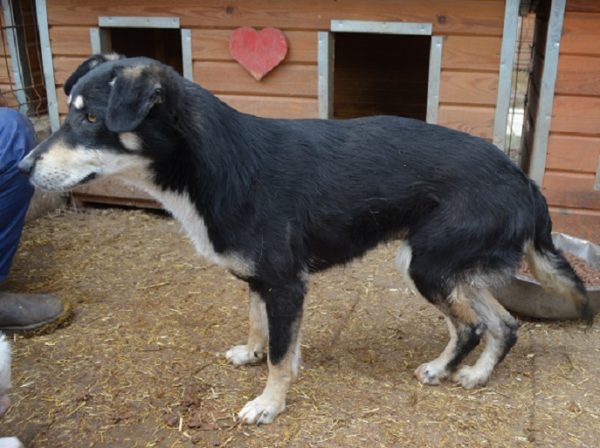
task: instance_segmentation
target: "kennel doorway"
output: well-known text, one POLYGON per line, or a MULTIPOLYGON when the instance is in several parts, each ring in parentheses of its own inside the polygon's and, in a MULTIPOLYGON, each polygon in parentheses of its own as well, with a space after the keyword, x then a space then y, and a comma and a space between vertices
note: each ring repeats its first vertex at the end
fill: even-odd
POLYGON ((333 118, 350 118, 374 115, 394 115, 425 120, 427 111, 427 93, 431 36, 423 36, 365 33, 335 33, 334 38, 334 54, 333 81, 334 85, 333 118))
POLYGON ((183 74, 183 67, 181 45, 181 35, 178 29, 160 28, 136 28, 120 27, 118 28, 106 28, 105 30, 109 44, 109 51, 111 51, 131 57, 143 56, 152 58, 164 63, 174 68, 179 74, 183 74))
POLYGON ((318 58, 319 74, 319 118, 348 118, 384 114, 414 118, 433 123, 437 123, 442 46, 442 37, 432 35, 432 25, 427 23, 345 21, 332 20, 331 31, 319 33, 319 54, 318 58))
POLYGON ((104 53, 113 51, 131 57, 144 56, 152 58, 171 66, 178 72, 186 78, 193 81, 193 72, 191 48, 191 30, 180 28, 180 21, 178 17, 123 17, 101 16, 98 20, 98 26, 90 29, 91 46, 94 53, 104 53))

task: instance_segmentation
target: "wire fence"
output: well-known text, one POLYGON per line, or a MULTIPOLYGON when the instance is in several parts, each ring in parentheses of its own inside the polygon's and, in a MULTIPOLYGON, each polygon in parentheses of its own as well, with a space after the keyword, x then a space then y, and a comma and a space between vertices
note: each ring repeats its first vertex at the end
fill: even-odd
POLYGON ((515 56, 515 63, 513 73, 511 99, 511 105, 509 111, 507 135, 507 147, 509 156, 517 165, 522 165, 523 140, 525 108, 525 100, 527 92, 528 81, 531 62, 533 41, 535 22, 535 14, 531 13, 527 15, 519 18, 519 30, 518 43, 515 56))
POLYGON ((47 114, 47 102, 35 6, 35 0, 2 0, 2 13, 0 17, 0 106, 15 108, 21 112, 33 118, 41 118, 47 114))

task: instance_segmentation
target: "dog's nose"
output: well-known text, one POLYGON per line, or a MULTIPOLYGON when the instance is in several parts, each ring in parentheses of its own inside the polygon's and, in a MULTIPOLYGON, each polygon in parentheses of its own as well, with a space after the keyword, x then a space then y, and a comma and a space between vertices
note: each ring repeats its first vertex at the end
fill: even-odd
POLYGON ((24 175, 28 176, 30 175, 33 168, 33 163, 27 158, 25 158, 19 162, 17 167, 18 167, 19 172, 24 175))

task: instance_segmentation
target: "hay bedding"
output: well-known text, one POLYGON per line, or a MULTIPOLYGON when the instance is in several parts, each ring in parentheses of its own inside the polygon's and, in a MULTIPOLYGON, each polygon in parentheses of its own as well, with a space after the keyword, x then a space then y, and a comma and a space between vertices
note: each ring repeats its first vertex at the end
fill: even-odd
POLYGON ((314 277, 308 298, 303 339, 304 369, 289 395, 287 412, 267 427, 245 427, 234 424, 233 415, 244 403, 262 390, 266 376, 265 364, 236 369, 216 354, 245 339, 247 310, 245 286, 227 273, 199 259, 172 219, 139 211, 88 209, 80 212, 65 211, 37 221, 27 227, 7 289, 35 292, 51 291, 75 302, 76 314, 70 325, 46 336, 15 340, 14 406, 0 423, 1 433, 18 435, 30 447, 186 447, 199 446, 260 447, 283 446, 595 446, 600 435, 600 394, 596 379, 600 376, 599 335, 598 325, 586 333, 579 323, 546 324, 529 322, 522 325, 520 343, 497 370, 488 388, 466 391, 448 383, 435 388, 418 385, 411 372, 420 364, 438 355, 446 341, 446 326, 436 311, 405 289, 393 267, 394 247, 382 247, 359 262, 314 277))

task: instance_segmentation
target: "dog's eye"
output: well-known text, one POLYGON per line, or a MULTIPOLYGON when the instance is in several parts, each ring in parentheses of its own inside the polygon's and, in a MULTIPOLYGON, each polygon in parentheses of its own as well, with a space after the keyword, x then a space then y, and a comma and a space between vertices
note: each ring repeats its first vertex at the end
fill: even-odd
POLYGON ((88 113, 85 117, 88 122, 91 123, 95 123, 97 121, 97 117, 93 114, 88 113))

